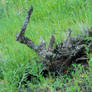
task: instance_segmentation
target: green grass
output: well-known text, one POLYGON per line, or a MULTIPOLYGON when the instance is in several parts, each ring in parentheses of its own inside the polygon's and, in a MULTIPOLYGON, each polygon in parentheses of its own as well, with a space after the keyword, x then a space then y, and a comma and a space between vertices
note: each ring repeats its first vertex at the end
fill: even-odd
MULTIPOLYGON (((36 87, 36 86, 44 88, 48 88, 52 91, 50 92, 54 92, 55 88, 59 87, 62 88, 65 86, 67 92, 75 92, 76 88, 79 89, 78 82, 83 80, 82 79, 79 75, 79 78, 78 76, 79 73, 77 71, 75 75, 74 73, 74 84, 72 85, 68 84, 73 80, 67 77, 69 79, 65 80, 62 76, 59 78, 54 79, 50 78, 44 79, 38 72, 38 67, 41 71, 42 67, 39 63, 39 65, 36 65, 35 61, 40 59, 39 58, 38 55, 32 50, 30 49, 26 46, 17 42, 16 41, 16 34, 19 33, 21 26, 25 18, 27 12, 30 5, 33 5, 34 9, 34 10, 31 17, 30 22, 27 28, 26 32, 26 36, 33 40, 36 44, 39 44, 40 40, 39 40, 41 36, 46 42, 47 44, 48 45, 51 34, 55 34, 56 39, 56 43, 57 43, 64 39, 66 36, 65 32, 66 32, 68 27, 71 27, 74 33, 77 32, 79 32, 80 28, 79 24, 80 25, 83 25, 87 27, 92 27, 92 11, 91 13, 92 8, 92 4, 91 0, 1 0, 0 3, 0 68, 2 71, 2 73, 0 73, 1 78, 5 81, 7 92, 17 92, 17 84, 20 83, 19 87, 23 86, 21 84, 21 82, 26 79, 25 78, 26 72, 25 74, 26 69, 30 69, 29 72, 40 77, 41 81, 42 82, 38 84, 40 85, 37 85, 29 83, 27 84, 31 87, 36 87), (20 78, 22 79, 24 80, 20 80, 20 78), (29 63, 30 61, 31 65, 29 63)), ((83 73, 83 76, 86 75, 86 79, 89 80, 90 80, 89 76, 87 76, 88 74, 83 73)), ((4 92, 4 89, 2 85, 1 86, 0 90, 3 90, 0 92, 4 92)), ((90 70, 91 71, 92 71, 91 67, 90 70)), ((90 75, 92 74, 90 71, 90 75)), ((90 65, 92 65, 91 62, 90 65)), ((91 85, 91 83, 88 84, 91 85)))

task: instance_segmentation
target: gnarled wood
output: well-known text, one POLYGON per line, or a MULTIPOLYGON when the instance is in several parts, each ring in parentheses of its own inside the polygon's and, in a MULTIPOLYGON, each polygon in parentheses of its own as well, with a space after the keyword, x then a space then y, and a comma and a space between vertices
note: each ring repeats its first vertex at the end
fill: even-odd
POLYGON ((33 7, 32 6, 30 7, 24 22, 21 29, 20 33, 16 36, 16 40, 28 46, 28 47, 32 49, 38 53, 41 58, 43 63, 46 68, 46 70, 51 72, 60 73, 64 71, 65 69, 69 67, 69 65, 74 64, 72 63, 77 63, 78 61, 80 62, 89 60, 89 59, 85 51, 86 51, 86 49, 84 45, 88 46, 87 47, 92 49, 91 46, 92 48, 92 40, 90 39, 85 39, 81 37, 77 37, 73 38, 71 35, 72 30, 69 27, 68 31, 68 35, 66 39, 62 42, 59 44, 57 44, 55 48, 53 48, 54 42, 55 44, 55 39, 54 35, 52 35, 48 46, 46 49, 46 44, 44 40, 41 38, 40 37, 41 44, 39 46, 34 43, 33 41, 28 38, 24 36, 26 28, 29 22, 29 20, 33 10, 33 7))

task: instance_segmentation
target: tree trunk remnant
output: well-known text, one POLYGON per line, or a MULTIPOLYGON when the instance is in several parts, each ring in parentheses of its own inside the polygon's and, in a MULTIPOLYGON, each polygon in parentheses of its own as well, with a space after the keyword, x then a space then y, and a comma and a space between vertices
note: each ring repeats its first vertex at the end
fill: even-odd
POLYGON ((46 44, 44 40, 42 38, 40 39, 41 43, 39 46, 34 43, 33 41, 28 38, 24 36, 26 28, 29 22, 30 17, 33 11, 33 7, 31 5, 30 7, 24 22, 21 28, 21 29, 20 33, 16 36, 16 40, 23 44, 27 45, 27 46, 35 51, 41 58, 44 65, 46 69, 47 70, 53 73, 53 72, 59 74, 57 73, 61 73, 68 68, 71 64, 76 63, 83 63, 85 60, 86 64, 88 59, 89 61, 89 58, 87 54, 86 55, 86 50, 85 45, 89 48, 91 48, 92 44, 92 40, 88 39, 85 39, 81 37, 71 37, 71 33, 72 31, 69 27, 68 31, 68 35, 66 39, 62 42, 59 44, 57 44, 55 48, 53 48, 54 42, 55 44, 55 39, 54 35, 52 35, 49 43, 48 48, 46 48, 46 44))

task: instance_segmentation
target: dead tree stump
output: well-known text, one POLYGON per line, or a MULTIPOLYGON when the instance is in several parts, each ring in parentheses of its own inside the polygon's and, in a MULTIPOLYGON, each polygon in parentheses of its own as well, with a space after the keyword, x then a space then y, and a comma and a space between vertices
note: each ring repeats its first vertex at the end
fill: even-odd
POLYGON ((74 39, 71 35, 72 30, 69 27, 68 31, 68 35, 66 39, 59 44, 57 44, 55 48, 53 48, 54 42, 55 44, 55 39, 54 35, 52 35, 49 43, 48 48, 46 48, 46 44, 44 40, 42 38, 41 40, 41 44, 39 46, 34 43, 33 41, 28 38, 24 36, 26 28, 29 22, 30 17, 33 11, 33 7, 32 6, 30 7, 24 22, 21 28, 21 29, 20 33, 16 36, 16 40, 23 44, 27 45, 27 46, 35 51, 40 56, 44 66, 45 66, 46 70, 51 72, 54 73, 52 72, 57 73, 61 73, 68 68, 71 64, 78 63, 82 63, 86 62, 86 64, 89 59, 88 54, 87 56, 85 45, 90 49, 91 52, 92 48, 91 50, 92 44, 92 40, 88 39, 84 39, 83 37, 74 37, 74 39))

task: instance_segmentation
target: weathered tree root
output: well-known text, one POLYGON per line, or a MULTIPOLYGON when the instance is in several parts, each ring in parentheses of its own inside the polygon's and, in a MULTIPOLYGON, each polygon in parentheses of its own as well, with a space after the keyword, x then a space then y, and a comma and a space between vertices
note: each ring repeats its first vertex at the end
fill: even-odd
POLYGON ((68 66, 74 63, 82 62, 81 63, 84 61, 87 62, 88 59, 89 61, 89 58, 86 53, 86 49, 84 45, 85 45, 89 48, 91 48, 92 44, 92 40, 85 39, 81 37, 74 37, 76 38, 71 37, 71 33, 72 31, 69 27, 68 31, 68 35, 66 39, 62 42, 60 44, 56 45, 56 48, 53 48, 54 42, 55 44, 55 39, 54 35, 52 35, 49 43, 48 48, 46 48, 46 44, 44 40, 42 38, 41 40, 41 44, 39 46, 34 43, 33 41, 28 38, 24 36, 26 28, 29 22, 29 20, 33 10, 33 7, 32 6, 30 7, 25 20, 22 26, 20 33, 16 36, 16 40, 26 45, 30 48, 34 50, 37 54, 38 53, 41 58, 44 65, 48 71, 56 73, 62 73, 66 68, 67 70, 68 66))

